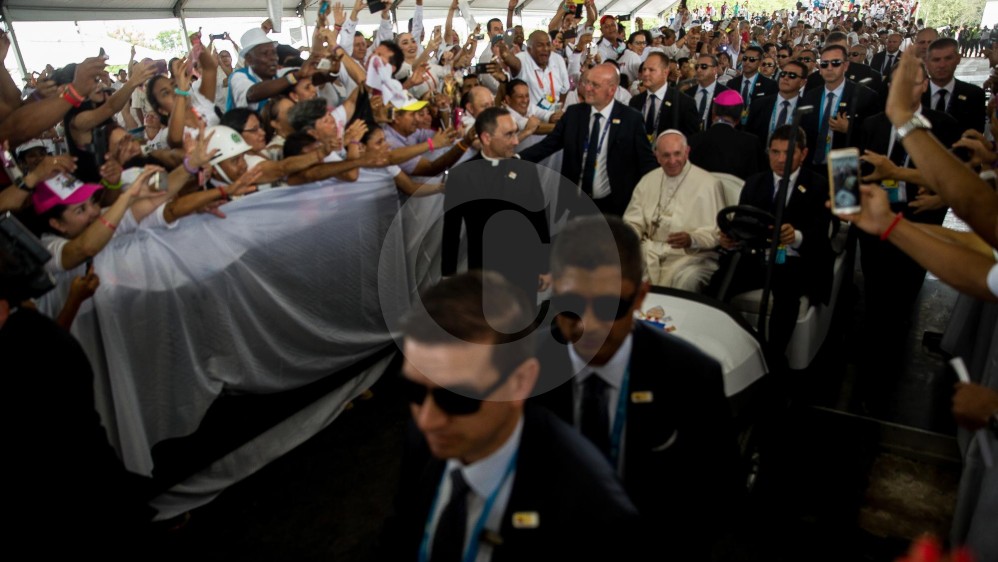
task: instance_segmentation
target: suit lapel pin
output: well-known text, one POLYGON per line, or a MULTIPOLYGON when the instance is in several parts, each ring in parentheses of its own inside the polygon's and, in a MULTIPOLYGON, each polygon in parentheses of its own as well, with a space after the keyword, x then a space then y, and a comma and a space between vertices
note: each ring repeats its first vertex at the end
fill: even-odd
POLYGON ((611 122, 611 124, 615 125, 619 125, 620 123, 620 119, 612 119, 611 122))
POLYGON ((798 185, 797 188, 798 191, 803 194, 804 193, 806 193, 806 187, 802 185, 798 185))
POLYGON ((666 107, 671 107, 672 105, 670 101, 666 101, 665 103, 666 107))
POLYGON ((511 171, 508 174, 508 178, 512 180, 515 180, 517 176, 517 175, 515 172, 511 171))
POLYGON ((847 103, 845 102, 840 102, 839 106, 842 107, 846 107, 847 105, 847 103))
POLYGON ((649 403, 653 402, 653 391, 636 391, 631 393, 631 403, 649 403))
POLYGON ((965 95, 958 95, 958 99, 962 101, 966 101, 966 99, 967 99, 965 95))
POLYGON ((515 512, 512 516, 512 524, 514 528, 523 529, 539 528, 539 513, 532 511, 528 511, 526 512, 515 512))

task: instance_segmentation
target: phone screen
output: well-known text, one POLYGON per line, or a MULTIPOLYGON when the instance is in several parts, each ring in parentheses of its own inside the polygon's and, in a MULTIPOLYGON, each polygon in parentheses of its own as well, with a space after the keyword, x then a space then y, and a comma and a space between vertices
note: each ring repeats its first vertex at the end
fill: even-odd
POLYGON ((2 150, 0 153, 0 159, 2 159, 2 164, 6 172, 8 177, 12 182, 15 181, 19 178, 23 177, 23 173, 17 165, 13 156, 9 150, 2 150))
POLYGON ((832 204, 832 212, 836 214, 853 214, 860 211, 859 172, 859 152, 857 148, 834 149, 829 153, 828 160, 830 197, 832 204))

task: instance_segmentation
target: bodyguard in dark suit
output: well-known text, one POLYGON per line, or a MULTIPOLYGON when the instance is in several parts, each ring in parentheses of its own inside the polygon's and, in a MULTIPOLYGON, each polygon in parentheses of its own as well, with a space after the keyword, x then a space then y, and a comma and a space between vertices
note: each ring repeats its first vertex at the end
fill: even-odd
MULTIPOLYGON (((740 93, 747 109, 751 109, 752 102, 765 96, 776 94, 779 88, 777 82, 762 75, 758 71, 764 56, 762 48, 755 46, 744 47, 741 57, 742 65, 742 74, 729 81, 726 86, 730 89, 740 93)), ((743 120, 743 124, 750 116, 750 112, 743 120)))
MULTIPOLYGON (((883 76, 874 68, 862 63, 850 63, 845 74, 846 79, 852 82, 864 85, 875 92, 881 91, 883 84, 883 76)), ((822 52, 830 46, 834 45, 842 47, 844 51, 843 60, 848 60, 849 46, 846 34, 837 31, 829 34, 822 48, 822 52)), ((806 90, 816 89, 822 82, 818 78, 822 75, 818 70, 809 78, 806 90)), ((882 109, 878 107, 875 111, 882 109)))
POLYGON ((736 130, 744 107, 741 96, 734 90, 729 90, 716 97, 713 109, 713 124, 708 130, 693 137, 689 140, 690 149, 689 160, 694 164, 708 171, 729 174, 744 179, 753 174, 759 169, 759 163, 763 155, 762 147, 758 138, 753 134, 736 130))
POLYGON ((709 127, 711 114, 713 106, 713 100, 722 92, 727 91, 727 87, 717 82, 718 62, 716 56, 700 54, 697 59, 696 68, 696 87, 688 89, 685 93, 693 98, 697 109, 700 131, 705 130, 709 127))
POLYGON ((528 298, 536 296, 540 275, 547 272, 548 245, 550 238, 544 196, 534 164, 514 158, 517 141, 517 127, 507 109, 491 107, 485 110, 476 117, 475 128, 483 148, 479 154, 451 171, 445 195, 442 243, 442 275, 449 276, 456 272, 462 222, 466 225, 469 270, 486 269, 497 271, 522 290, 528 298))
MULTIPOLYGON (((833 257, 828 236, 831 214, 825 206, 828 196, 827 182, 814 176, 801 166, 808 153, 804 139, 798 136, 796 149, 793 155, 792 170, 780 238, 786 253, 785 263, 775 265, 772 279, 773 305, 769 330, 769 340, 773 358, 782 357, 791 338, 798 316, 800 296, 807 295, 812 303, 828 302, 831 290, 833 257)), ((770 139, 769 150, 770 169, 753 176, 747 180, 739 198, 739 205, 749 205, 771 213, 775 211, 775 200, 778 177, 782 177, 785 169, 790 133, 793 127, 788 125, 777 129, 770 139)), ((762 287, 765 276, 765 263, 761 252, 740 261, 728 294, 733 295, 762 287)), ((712 280, 712 288, 715 292, 731 264, 731 254, 722 257, 720 268, 712 280)), ((722 231, 721 242, 723 247, 733 249, 737 244, 722 231)))
POLYGON ((764 146, 769 137, 776 128, 792 122, 800 97, 799 93, 806 80, 806 67, 803 63, 796 61, 787 61, 778 75, 779 93, 754 100, 749 112, 749 118, 744 130, 755 135, 764 146))
POLYGON ((541 141, 520 153, 522 160, 537 163, 563 148, 563 156, 561 174, 570 181, 578 181, 582 192, 591 197, 597 208, 605 214, 621 216, 626 209, 635 186, 642 176, 658 166, 645 133, 642 115, 635 110, 614 100, 613 96, 619 83, 619 70, 613 65, 601 64, 587 71, 580 85, 580 94, 586 103, 570 105, 551 133, 541 141))
POLYGON ((482 555, 495 562, 600 559, 636 559, 632 548, 652 542, 636 535, 640 526, 636 511, 609 466, 594 447, 563 422, 543 409, 523 406, 538 377, 538 364, 533 352, 533 337, 516 334, 533 320, 525 297, 495 272, 469 272, 441 282, 422 296, 422 304, 402 324, 404 336, 401 392, 408 401, 418 433, 411 430, 412 444, 403 460, 403 472, 394 514, 387 524, 382 559, 394 562, 409 560, 456 561, 482 555))
POLYGON ((641 66, 641 81, 647 87, 645 91, 631 98, 629 105, 644 116, 645 132, 653 139, 666 129, 675 129, 681 131, 688 137, 699 131, 700 126, 695 105, 690 97, 682 94, 676 87, 669 84, 669 69, 668 58, 660 52, 652 51, 641 66))
POLYGON ((826 161, 828 152, 832 149, 846 147, 859 141, 850 139, 849 127, 859 127, 863 119, 877 112, 877 96, 874 91, 864 86, 845 79, 845 74, 850 66, 845 48, 836 44, 823 48, 819 65, 822 87, 807 91, 801 101, 801 105, 810 105, 815 109, 803 118, 801 123, 806 133, 808 147, 813 147, 806 164, 821 175, 827 175, 826 161))
POLYGON ((900 33, 889 33, 886 39, 886 46, 885 50, 878 52, 872 57, 870 67, 874 70, 879 72, 882 76, 886 78, 895 65, 899 62, 902 51, 899 49, 903 39, 900 33))
POLYGON ((550 313, 555 314, 555 328, 543 338, 540 348, 541 376, 534 402, 547 407, 565 421, 574 425, 616 466, 627 491, 660 544, 666 545, 675 560, 702 560, 708 557, 711 543, 727 530, 728 519, 739 505, 744 482, 719 364, 686 342, 633 319, 649 287, 642 279, 643 262, 639 237, 632 228, 616 218, 587 217, 570 222, 555 243, 552 255, 553 291, 550 313))
POLYGON ((938 38, 930 44, 927 54, 926 63, 931 81, 929 88, 922 96, 922 107, 944 112, 954 117, 963 130, 974 129, 980 132, 984 132, 986 120, 986 103, 983 88, 955 79, 954 73, 961 59, 959 52, 959 45, 953 38, 938 38))

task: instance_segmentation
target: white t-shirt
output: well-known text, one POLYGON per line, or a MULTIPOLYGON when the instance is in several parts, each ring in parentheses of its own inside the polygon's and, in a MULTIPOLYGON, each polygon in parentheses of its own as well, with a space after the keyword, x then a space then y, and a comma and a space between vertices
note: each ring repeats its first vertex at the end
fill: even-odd
POLYGON ((618 59, 617 64, 620 70, 621 74, 628 77, 628 82, 632 83, 639 78, 640 71, 640 67, 644 59, 632 50, 628 49, 618 59))
POLYGON ((559 56, 552 54, 545 69, 541 69, 532 58, 529 53, 523 52, 516 55, 521 63, 521 69, 517 77, 527 83, 529 89, 531 105, 537 106, 541 109, 550 109, 570 88, 567 69, 563 59, 559 56))

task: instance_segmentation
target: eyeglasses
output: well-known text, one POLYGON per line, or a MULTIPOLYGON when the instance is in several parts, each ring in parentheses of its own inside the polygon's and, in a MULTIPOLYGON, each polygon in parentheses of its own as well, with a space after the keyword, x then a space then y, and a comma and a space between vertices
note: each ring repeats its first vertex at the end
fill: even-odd
POLYGON ((626 298, 611 296, 599 296, 589 299, 573 293, 565 293, 551 297, 551 307, 556 314, 572 316, 574 320, 580 320, 584 315, 587 309, 591 305, 594 316, 601 322, 612 322, 626 317, 630 311, 636 294, 626 298))
POLYGON ((700 63, 702 64, 697 64, 693 67, 705 70, 713 67, 717 65, 709 64, 700 63))
POLYGON ((769 63, 762 63, 762 65, 760 66, 767 68, 772 68, 776 66, 776 63, 771 63, 773 62, 769 63))
POLYGON ((478 412, 485 398, 507 381, 509 377, 501 377, 498 381, 482 392, 474 391, 468 391, 462 394, 443 387, 430 388, 415 382, 405 377, 401 377, 401 391, 406 400, 415 405, 423 405, 427 394, 431 394, 435 403, 440 410, 449 415, 468 415, 478 412), (467 395, 479 395, 479 399, 467 395))
POLYGON ((786 71, 781 71, 779 75, 781 79, 782 78, 787 78, 792 80, 796 80, 802 76, 794 72, 786 71))
POLYGON ((756 57, 742 56, 741 59, 744 62, 752 62, 752 63, 756 62, 760 60, 759 57, 756 57))
POLYGON ((819 62, 820 68, 825 69, 830 65, 835 68, 839 67, 845 62, 839 58, 834 60, 824 61, 824 60, 819 62))
POLYGON ((798 57, 800 58, 796 59, 797 61, 807 63, 813 62, 815 60, 811 57, 798 57))

